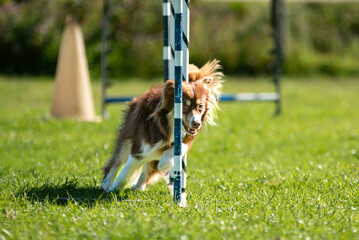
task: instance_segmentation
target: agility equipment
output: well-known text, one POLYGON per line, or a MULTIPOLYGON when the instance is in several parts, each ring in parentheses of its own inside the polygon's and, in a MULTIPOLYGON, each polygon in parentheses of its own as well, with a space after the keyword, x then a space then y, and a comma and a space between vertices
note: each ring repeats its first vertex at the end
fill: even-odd
MULTIPOLYGON (((280 83, 282 59, 282 42, 284 15, 283 13, 285 0, 271 0, 271 5, 270 9, 271 17, 272 35, 274 46, 273 50, 271 52, 273 55, 273 76, 274 92, 252 93, 222 94, 219 99, 219 101, 242 101, 246 102, 257 101, 267 101, 274 102, 276 106, 275 115, 279 115, 281 112, 281 88, 280 83)), ((109 10, 109 0, 105 0, 104 4, 103 19, 102 42, 103 46, 102 51, 102 63, 101 67, 102 83, 102 115, 105 119, 107 117, 106 106, 107 104, 125 102, 132 100, 133 96, 108 96, 106 90, 108 86, 107 73, 108 73, 107 58, 109 51, 107 42, 108 38, 109 10)), ((163 0, 164 38, 163 58, 164 62, 164 80, 174 79, 174 70, 169 66, 174 58, 173 44, 170 39, 174 39, 174 28, 170 28, 169 23, 174 21, 174 13, 173 0, 163 0), (166 29, 170 29, 169 34, 165 33, 166 29), (171 4, 166 4, 170 1, 171 4)), ((187 47, 189 38, 188 32, 189 26, 189 12, 188 16, 185 10, 183 16, 183 30, 185 37, 185 44, 187 47)), ((183 59, 188 59, 188 50, 183 51, 183 59)), ((188 0, 184 2, 184 6, 188 6, 188 0)), ((183 69, 184 75, 188 74, 185 72, 187 68, 183 69)))
POLYGON ((174 114, 175 120, 174 157, 175 166, 170 172, 168 187, 173 191, 174 200, 184 205, 186 204, 186 195, 185 191, 186 187, 186 170, 187 158, 186 154, 181 161, 182 151, 182 85, 183 80, 188 82, 188 73, 189 53, 188 49, 189 37, 189 1, 181 0, 177 1, 171 0, 163 0, 163 55, 164 77, 164 81, 171 79, 175 79, 175 99, 174 114))
POLYGON ((52 116, 58 118, 71 118, 76 120, 89 121, 97 121, 98 119, 95 114, 94 106, 91 88, 85 48, 83 37, 80 25, 70 17, 67 17, 65 29, 61 40, 55 78, 55 86, 51 109, 52 116))
MULTIPOLYGON (((188 16, 189 7, 188 6, 188 1, 182 0, 175 0, 174 3, 175 8, 174 29, 175 34, 174 41, 175 58, 174 60, 175 64, 174 69, 175 88, 174 97, 174 166, 173 170, 174 174, 174 184, 173 197, 175 201, 181 203, 182 198, 182 182, 185 178, 185 174, 182 175, 182 115, 182 81, 184 80, 188 81, 188 42, 184 40, 187 36, 183 32, 183 28, 188 29, 185 25, 190 23, 187 21, 183 22, 183 16, 186 15, 188 16), (186 51, 182 50, 184 45, 186 45, 185 49, 187 49, 186 51), (183 14, 185 10, 187 14, 183 14), (187 54, 184 54, 185 51, 187 54)), ((174 26, 172 22, 170 22, 170 26, 174 26)), ((170 69, 172 64, 169 65, 170 69)))
MULTIPOLYGON (((189 0, 163 0, 163 53, 164 81, 171 79, 175 79, 175 97, 174 116, 175 120, 174 133, 174 165, 173 172, 170 173, 170 179, 174 179, 173 186, 173 199, 184 206, 186 199, 185 191, 186 187, 186 165, 187 159, 185 155, 181 162, 182 150, 182 80, 188 81, 188 65, 189 53, 188 49, 189 37, 189 0)), ((282 15, 281 7, 284 0, 271 0, 271 14, 272 16, 271 25, 273 29, 274 49, 272 52, 274 56, 273 78, 273 82, 275 86, 275 92, 263 93, 250 93, 224 94, 218 99, 221 101, 272 101, 276 103, 276 109, 275 114, 279 115, 281 111, 281 102, 280 81, 282 53, 281 48, 281 21, 282 15)), ((133 96, 123 97, 113 97, 107 96, 106 90, 107 86, 107 74, 108 68, 107 64, 108 44, 109 0, 104 0, 102 42, 103 43, 101 72, 102 78, 102 114, 105 119, 107 116, 106 105, 110 103, 126 102, 132 100, 133 96)), ((170 181, 170 187, 172 182, 170 181)))

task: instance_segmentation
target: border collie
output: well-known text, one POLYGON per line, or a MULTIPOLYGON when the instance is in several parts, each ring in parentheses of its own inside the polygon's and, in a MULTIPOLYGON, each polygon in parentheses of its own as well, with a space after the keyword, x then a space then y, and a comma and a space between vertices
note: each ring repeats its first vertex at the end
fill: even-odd
MULTIPOLYGON (((103 168, 104 175, 102 188, 106 191, 116 191, 124 189, 126 186, 131 185, 133 190, 145 190, 146 185, 157 181, 174 166, 174 114, 173 110, 174 104, 174 81, 170 80, 160 85, 152 88, 137 98, 135 98, 128 104, 128 108, 125 114, 124 122, 120 128, 112 157, 103 168), (117 173, 121 169, 120 173, 117 177, 117 173)), ((221 67, 217 59, 207 63, 200 69, 193 64, 189 65, 189 83, 183 82, 182 88, 183 92, 182 144, 182 151, 183 155, 187 153, 203 125, 207 122, 214 126, 214 121, 215 113, 218 108, 218 98, 222 87, 221 80, 223 75, 219 70, 221 67)))

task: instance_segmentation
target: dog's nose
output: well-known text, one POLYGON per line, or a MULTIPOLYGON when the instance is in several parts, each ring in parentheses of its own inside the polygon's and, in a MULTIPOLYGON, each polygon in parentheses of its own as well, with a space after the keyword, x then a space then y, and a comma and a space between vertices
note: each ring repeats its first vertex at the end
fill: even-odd
POLYGON ((201 124, 199 121, 193 120, 192 123, 192 127, 195 128, 199 128, 201 124))

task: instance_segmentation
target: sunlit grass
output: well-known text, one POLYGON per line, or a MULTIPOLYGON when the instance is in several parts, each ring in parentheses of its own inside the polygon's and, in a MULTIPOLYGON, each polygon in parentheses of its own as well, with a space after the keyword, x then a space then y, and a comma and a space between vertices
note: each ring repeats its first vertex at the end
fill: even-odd
MULTIPOLYGON (((327 78, 295 79, 285 79, 283 83, 283 115, 273 118, 274 103, 222 103, 217 126, 208 128, 200 134, 189 155, 188 166, 188 208, 180 209, 174 203, 164 181, 152 186, 145 192, 133 192, 127 191, 117 194, 105 194, 99 189, 102 175, 100 169, 111 154, 114 137, 121 118, 122 105, 109 105, 110 119, 99 123, 88 123, 52 119, 49 114, 54 83, 45 79, 26 79, 12 80, 2 77, 0 81, 0 238, 7 239, 150 239, 154 238, 183 239, 357 239, 359 224, 358 178, 359 174, 359 81, 352 79, 337 80, 327 78)), ((267 78, 253 79, 240 77, 227 80, 224 87, 224 92, 272 91, 272 86, 267 78)), ((160 81, 123 82, 114 84, 109 92, 114 95, 135 95, 160 81)), ((97 113, 100 113, 100 83, 95 81, 93 88, 97 113)))

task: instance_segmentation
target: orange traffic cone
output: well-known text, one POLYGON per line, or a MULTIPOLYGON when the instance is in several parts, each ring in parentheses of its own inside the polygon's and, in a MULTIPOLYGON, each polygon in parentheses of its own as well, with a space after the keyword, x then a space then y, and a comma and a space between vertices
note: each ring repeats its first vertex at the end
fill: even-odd
POLYGON ((70 17, 67 17, 65 29, 62 38, 59 53, 56 71, 54 93, 51 110, 52 116, 58 118, 71 118, 76 120, 89 121, 94 121, 98 120, 95 114, 88 67, 82 31, 80 25, 70 17))

